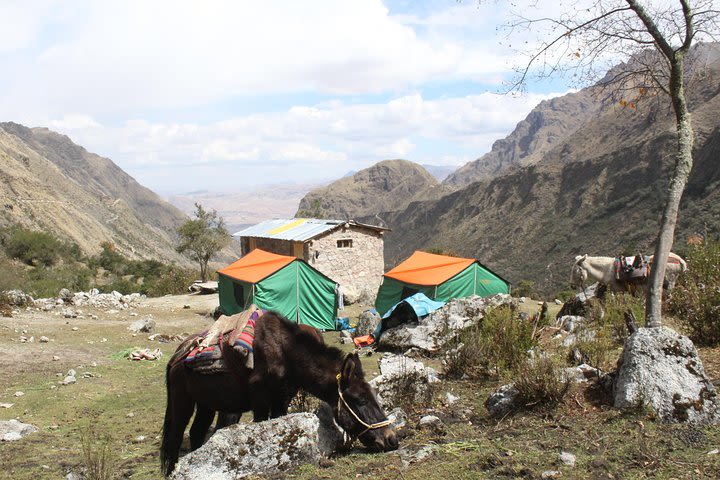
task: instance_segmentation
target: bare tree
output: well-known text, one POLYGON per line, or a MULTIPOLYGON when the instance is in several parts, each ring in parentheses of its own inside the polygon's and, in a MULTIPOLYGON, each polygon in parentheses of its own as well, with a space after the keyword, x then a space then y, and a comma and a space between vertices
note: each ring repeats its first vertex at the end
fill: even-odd
MULTIPOLYGON (((561 2, 556 14, 531 19, 525 12, 512 14, 514 19, 508 26, 511 37, 524 36, 527 47, 522 50, 530 55, 519 70, 511 89, 523 89, 529 77, 549 77, 562 74, 572 73, 579 84, 594 83, 623 105, 635 108, 638 102, 661 94, 669 98, 675 117, 677 140, 674 168, 667 193, 654 253, 654 264, 649 281, 646 302, 646 322, 649 327, 661 326, 662 287, 668 258, 673 242, 680 201, 693 164, 692 152, 694 132, 686 98, 686 83, 689 77, 702 73, 701 56, 695 54, 694 46, 704 41, 715 41, 720 35, 720 8, 715 0, 579 0, 568 3, 561 2), (619 67, 611 68, 620 60, 627 61, 619 67), (528 34, 536 34, 534 40, 529 39, 528 34)), ((557 8, 558 2, 540 2, 548 8, 557 8)))

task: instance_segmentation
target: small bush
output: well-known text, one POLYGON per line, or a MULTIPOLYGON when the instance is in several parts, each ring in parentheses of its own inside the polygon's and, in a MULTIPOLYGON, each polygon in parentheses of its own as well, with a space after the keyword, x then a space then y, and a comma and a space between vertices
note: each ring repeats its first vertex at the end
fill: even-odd
POLYGON ((127 279, 121 278, 117 278, 110 283, 103 285, 97 287, 100 292, 105 293, 110 293, 113 291, 117 291, 125 295, 133 293, 138 292, 142 289, 137 283, 127 279))
POLYGON ((686 257, 688 269, 678 280, 666 303, 667 310, 680 321, 687 330, 691 339, 698 344, 712 346, 720 344, 720 241, 708 241, 698 245, 691 245, 686 257))
POLYGON ((16 227, 7 231, 3 241, 6 253, 9 257, 17 259, 29 265, 50 266, 54 265, 62 259, 73 260, 79 258, 80 252, 79 247, 73 243, 60 240, 46 232, 36 231, 16 227))
POLYGON ((31 294, 36 298, 56 296, 61 288, 67 288, 74 292, 80 291, 84 291, 90 288, 92 275, 89 269, 80 264, 74 264, 51 268, 38 268, 30 270, 26 273, 25 283, 17 287, 31 294))
POLYGON ((465 375, 476 377, 490 374, 499 375, 501 371, 515 369, 526 359, 527 353, 536 343, 533 337, 533 325, 532 321, 522 320, 510 307, 502 306, 486 313, 481 323, 463 331, 454 343, 446 352, 444 371, 445 375, 459 377, 465 375))
POLYGON ((517 368, 515 386, 519 392, 518 404, 528 407, 541 406, 554 406, 561 402, 568 392, 572 384, 572 380, 564 376, 561 370, 550 357, 541 357, 534 360, 527 360, 517 368))
MULTIPOLYGON (((422 373, 415 370, 405 369, 399 373, 398 377, 394 377, 392 383, 392 390, 389 394, 393 405, 401 408, 407 412, 411 412, 431 406, 435 393, 435 388, 433 384, 428 383, 427 376, 422 373)), ((383 399, 384 398, 388 394, 383 394, 383 399)))
POLYGON ((188 270, 177 267, 171 267, 156 279, 145 279, 146 293, 150 296, 160 296, 187 293, 187 289, 198 276, 197 271, 188 270))
POLYGON ((535 282, 528 280, 522 280, 518 282, 517 286, 514 287, 512 292, 514 297, 531 297, 536 294, 535 286, 535 282))
POLYGON ((119 462, 119 455, 110 435, 100 436, 89 428, 88 428, 81 433, 82 459, 88 480, 110 480, 117 477, 117 466, 119 462))

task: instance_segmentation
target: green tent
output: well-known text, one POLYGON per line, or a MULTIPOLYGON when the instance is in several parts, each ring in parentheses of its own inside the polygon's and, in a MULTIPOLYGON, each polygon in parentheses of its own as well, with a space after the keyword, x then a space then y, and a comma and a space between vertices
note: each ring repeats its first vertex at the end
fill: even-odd
POLYGON ((263 309, 276 311, 292 321, 309 325, 322 330, 334 330, 338 304, 337 293, 338 284, 325 276, 302 260, 294 257, 273 254, 259 249, 255 249, 234 263, 218 271, 218 282, 220 307, 225 314, 230 315, 243 311, 253 303, 263 309))
POLYGON ((474 295, 485 297, 500 293, 509 293, 509 285, 507 281, 484 266, 477 260, 439 255, 416 251, 406 260, 383 275, 383 282, 379 289, 376 301, 376 309, 380 315, 383 315, 398 302, 418 292, 422 292, 431 299, 446 301, 452 298, 459 298, 474 295))

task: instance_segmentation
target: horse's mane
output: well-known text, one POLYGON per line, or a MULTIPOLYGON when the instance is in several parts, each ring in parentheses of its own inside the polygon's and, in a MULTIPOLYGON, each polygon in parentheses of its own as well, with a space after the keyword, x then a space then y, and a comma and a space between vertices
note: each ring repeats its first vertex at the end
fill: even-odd
POLYGON ((281 320, 283 325, 292 335, 297 343, 304 347, 311 353, 331 360, 342 361, 344 354, 340 349, 330 346, 325 343, 320 341, 311 333, 303 329, 297 324, 292 322, 283 316, 275 312, 268 312, 273 314, 281 320))

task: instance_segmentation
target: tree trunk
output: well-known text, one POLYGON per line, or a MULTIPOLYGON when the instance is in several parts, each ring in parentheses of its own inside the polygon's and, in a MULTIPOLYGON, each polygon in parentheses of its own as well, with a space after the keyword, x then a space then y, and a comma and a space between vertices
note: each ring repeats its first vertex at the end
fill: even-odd
POLYGON ((662 325, 662 289, 668 257, 672 247, 680 202, 684 190, 693 164, 692 152, 694 137, 690 114, 686 102, 683 81, 683 55, 678 53, 671 61, 671 69, 670 90, 673 107, 676 117, 676 127, 678 140, 675 166, 668 192, 667 202, 663 212, 660 229, 656 244, 652 269, 647 291, 646 302, 646 326, 651 327, 658 327, 662 325))

